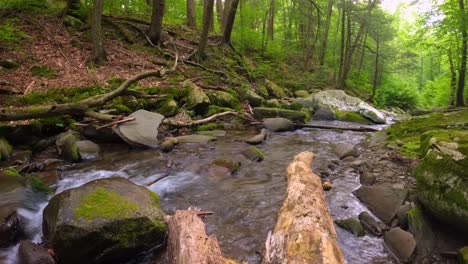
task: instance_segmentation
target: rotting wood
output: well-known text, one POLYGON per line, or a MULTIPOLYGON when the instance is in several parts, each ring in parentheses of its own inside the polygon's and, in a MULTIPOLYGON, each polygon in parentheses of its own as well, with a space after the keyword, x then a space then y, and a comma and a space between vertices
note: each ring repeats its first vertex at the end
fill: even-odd
POLYGON ((166 220, 168 227, 168 255, 171 264, 189 264, 193 263, 202 264, 220 264, 237 263, 234 261, 224 257, 218 244, 215 238, 207 236, 205 229, 205 226, 199 215, 206 215, 211 212, 206 212, 198 210, 177 210, 173 216, 168 216, 166 220))
POLYGON ((328 210, 320 177, 313 173, 311 169, 314 156, 313 152, 302 152, 295 157, 288 167, 287 172, 287 179, 288 185, 285 199, 279 212, 277 221, 273 232, 268 235, 265 246, 265 252, 263 264, 280 263, 298 264, 299 263, 308 264, 312 263, 319 264, 340 264, 345 262, 342 252, 338 245, 336 232, 332 218, 328 210))

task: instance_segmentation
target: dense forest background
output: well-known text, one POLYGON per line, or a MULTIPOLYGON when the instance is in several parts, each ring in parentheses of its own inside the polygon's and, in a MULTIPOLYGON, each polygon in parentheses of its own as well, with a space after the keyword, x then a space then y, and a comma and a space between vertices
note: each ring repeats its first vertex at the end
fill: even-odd
POLYGON ((464 0, 433 1, 415 1, 411 4, 400 4, 393 14, 383 8, 380 0, 359 1, 339 0, 178 0, 171 1, 157 0, 71 0, 65 1, 23 0, 5 0, 0 3, 1 17, 7 17, 0 26, 0 44, 9 46, 28 40, 28 35, 15 27, 19 19, 12 13, 45 13, 57 15, 67 14, 87 20, 90 25, 89 36, 93 41, 93 58, 95 62, 105 62, 105 41, 96 22, 102 14, 106 16, 133 18, 152 22, 147 36, 152 45, 167 45, 159 33, 170 27, 183 25, 201 31, 199 47, 193 54, 195 60, 200 61, 210 55, 205 52, 207 36, 219 36, 220 42, 248 58, 246 63, 255 65, 252 79, 271 79, 291 89, 336 87, 348 91, 374 103, 380 107, 398 107, 404 109, 462 106, 467 97, 463 92, 465 84, 467 41, 467 20, 464 0), (410 12, 407 8, 416 6, 424 2, 428 11, 410 12))

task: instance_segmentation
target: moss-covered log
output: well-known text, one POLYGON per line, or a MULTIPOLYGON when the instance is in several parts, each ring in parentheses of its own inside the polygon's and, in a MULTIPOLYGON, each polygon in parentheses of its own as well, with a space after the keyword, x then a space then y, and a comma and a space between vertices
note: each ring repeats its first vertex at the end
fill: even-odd
POLYGON ((197 210, 178 210, 173 216, 167 217, 167 222, 169 235, 168 244, 168 251, 170 262, 174 264, 187 264, 192 263, 215 264, 237 263, 235 261, 225 258, 222 253, 216 239, 212 237, 208 237, 205 231, 205 226, 198 214, 201 213, 197 210))
POLYGON ((275 227, 273 233, 268 236, 265 247, 264 264, 275 263, 324 263, 334 264, 345 263, 344 257, 338 245, 336 238, 336 233, 332 218, 327 207, 320 177, 313 173, 311 170, 314 154, 310 152, 302 152, 295 157, 288 167, 287 172, 287 178, 288 184, 286 197, 279 212, 278 219, 275 227))
POLYGON ((90 97, 81 101, 63 104, 47 105, 33 106, 21 108, 4 108, 0 109, 0 121, 6 121, 23 120, 56 116, 61 115, 71 115, 84 114, 92 108, 102 105, 125 92, 131 85, 143 79, 151 77, 163 77, 165 73, 164 69, 159 71, 152 71, 137 75, 125 81, 116 89, 108 93, 103 94, 90 97))

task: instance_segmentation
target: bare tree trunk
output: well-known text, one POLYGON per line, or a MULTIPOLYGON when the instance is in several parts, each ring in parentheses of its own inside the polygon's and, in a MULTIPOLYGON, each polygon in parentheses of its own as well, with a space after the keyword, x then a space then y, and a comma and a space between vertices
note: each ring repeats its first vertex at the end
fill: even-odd
POLYGON ((459 0, 459 3, 461 15, 461 24, 462 40, 461 61, 459 73, 458 86, 456 100, 456 106, 464 106, 464 91, 466 71, 467 57, 467 42, 468 40, 466 24, 466 16, 465 12, 464 0, 459 0))
POLYGON ((162 29, 162 25, 164 13, 165 5, 165 0, 153 0, 152 7, 152 11, 151 22, 149 30, 149 38, 154 45, 159 45, 160 41, 161 41, 162 29))
POLYGON ((345 84, 344 81, 343 75, 345 59, 346 41, 345 35, 346 29, 346 23, 347 5, 346 0, 342 0, 341 27, 340 51, 339 68, 339 69, 337 81, 337 85, 339 89, 344 89, 345 84))
POLYGON ((238 5, 240 0, 231 0, 231 5, 230 3, 228 14, 226 18, 226 21, 222 38, 222 44, 224 45, 231 46, 231 36, 234 24, 236 14, 238 5))
POLYGON ((368 35, 368 33, 366 30, 366 34, 365 32, 362 48, 361 55, 359 63, 359 74, 361 71, 363 66, 365 54, 366 48, 367 39, 368 35))
POLYGON ((227 19, 227 18, 229 14, 230 9, 232 0, 226 0, 224 1, 223 18, 223 22, 221 30, 223 33, 226 25, 227 19))
POLYGON ((373 80, 372 94, 370 98, 371 102, 375 97, 376 91, 377 90, 378 76, 379 70, 378 72, 379 64, 379 54, 380 50, 379 49, 380 44, 377 38, 376 42, 376 46, 375 61, 375 66, 373 80))
POLYGON ((279 213, 278 218, 273 233, 268 236, 265 247, 265 252, 263 264, 278 263, 288 263, 292 264, 299 263, 330 264, 328 263, 338 264, 345 263, 341 250, 338 245, 336 232, 333 221, 327 206, 320 177, 315 174, 311 171, 312 163, 314 156, 313 152, 302 152, 295 157, 293 161, 289 164, 287 171, 287 179, 288 185, 285 199, 279 213))
POLYGON ((457 75, 453 61, 452 53, 452 49, 448 49, 448 55, 450 70, 451 74, 451 78, 450 89, 451 89, 450 93, 449 102, 449 106, 454 106, 455 104, 455 94, 457 90, 457 75))
POLYGON ((216 8, 217 18, 219 26, 219 29, 221 33, 223 29, 223 1, 221 0, 216 0, 216 8))
POLYGON ((187 0, 187 26, 192 27, 190 28, 195 28, 197 27, 196 22, 196 17, 195 4, 195 0, 187 0))
POLYGON ((235 263, 235 262, 224 257, 218 244, 216 239, 212 237, 208 237, 206 233, 204 224, 198 215, 201 212, 194 210, 177 210, 173 216, 168 216, 166 220, 168 227, 168 232, 169 236, 168 241, 168 249, 169 259, 172 264, 189 264, 193 263, 208 264, 220 264, 235 263))
POLYGON ((268 38, 271 40, 275 39, 274 38, 274 24, 275 6, 275 0, 270 0, 270 5, 268 13, 268 30, 267 28, 268 34, 268 38))
POLYGON ((208 37, 212 19, 213 18, 213 14, 214 0, 204 0, 203 24, 203 28, 199 44, 197 49, 194 55, 196 60, 198 61, 202 60, 205 55, 205 51, 207 44, 208 37))
POLYGON ((323 66, 325 62, 325 58, 327 50, 328 40, 329 31, 331 23, 331 18, 333 10, 333 0, 329 0, 328 4, 327 13, 325 24, 324 35, 323 35, 321 51, 320 50, 319 60, 320 66, 323 66))
POLYGON ((98 64, 105 62, 106 58, 103 41, 102 18, 103 6, 104 0, 95 0, 93 8, 91 22, 92 20, 91 30, 92 28, 92 39, 93 43, 92 52, 92 61, 98 64))

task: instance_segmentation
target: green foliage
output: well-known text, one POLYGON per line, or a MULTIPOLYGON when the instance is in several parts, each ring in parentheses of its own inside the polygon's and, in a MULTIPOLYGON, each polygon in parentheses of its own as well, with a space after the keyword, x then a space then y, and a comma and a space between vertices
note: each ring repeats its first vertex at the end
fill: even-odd
POLYGON ((33 76, 38 76, 48 78, 54 78, 56 75, 56 71, 47 67, 48 66, 36 66, 31 69, 31 72, 33 76))
POLYGON ((30 181, 31 179, 31 187, 33 190, 33 191, 45 194, 51 194, 52 192, 48 186, 44 184, 41 180, 34 176, 31 176, 30 181))
MULTIPOLYGON (((25 38, 29 38, 29 37, 26 33, 22 31, 17 29, 14 25, 14 23, 18 20, 14 19, 10 19, 5 21, 4 20, 4 24, 0 24, 0 43, 7 44, 11 44, 18 43, 21 39, 25 38)), ((1 2, 0 4, 0 10, 1 8, 1 2)))
POLYGON ((7 168, 2 171, 3 173, 4 174, 8 176, 17 177, 21 177, 21 176, 17 170, 13 168, 7 168))
POLYGON ((208 131, 215 130, 221 128, 223 128, 223 126, 222 124, 214 123, 206 123, 208 124, 201 125, 197 127, 197 131, 208 131))
POLYGON ((416 88, 410 82, 402 80, 396 79, 392 79, 386 81, 382 87, 377 91, 377 96, 374 102, 380 107, 397 107, 401 109, 408 110, 415 109, 418 105, 419 95, 416 88))
POLYGON ((128 200, 124 197, 113 191, 98 187, 92 192, 81 198, 80 205, 75 211, 75 218, 78 219, 83 218, 88 221, 92 220, 96 218, 100 218, 111 219, 119 217, 125 217, 131 215, 131 212, 139 208, 137 204, 128 200))
POLYGON ((358 113, 354 112, 344 111, 340 111, 336 109, 334 110, 336 118, 336 119, 342 121, 357 123, 366 124, 373 124, 372 122, 363 116, 358 113))
POLYGON ((450 78, 447 76, 441 76, 435 80, 427 82, 422 91, 421 96, 421 107, 429 109, 433 107, 443 107, 447 106, 450 100, 451 91, 450 84, 450 78))
POLYGON ((25 11, 28 12, 38 12, 43 10, 49 7, 49 1, 45 0, 3 0, 1 1, 0 2, 0 12, 6 10, 4 11, 15 12, 25 11))

